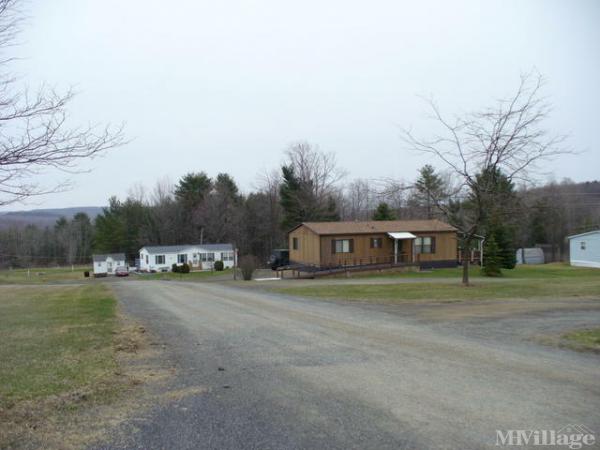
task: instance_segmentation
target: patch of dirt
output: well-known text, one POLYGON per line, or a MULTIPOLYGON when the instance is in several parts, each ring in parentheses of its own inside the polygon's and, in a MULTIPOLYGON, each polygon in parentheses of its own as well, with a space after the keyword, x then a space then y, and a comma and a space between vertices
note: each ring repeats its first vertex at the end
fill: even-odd
MULTIPOLYGON (((114 337, 115 357, 118 369, 93 385, 88 387, 34 401, 23 401, 0 410, 0 449, 54 449, 67 450, 84 448, 93 443, 107 438, 110 432, 133 415, 145 409, 152 399, 152 390, 166 385, 167 381, 174 375, 176 369, 166 366, 161 356, 165 346, 152 345, 153 339, 146 329, 119 313, 120 326, 114 337)), ((176 399, 202 391, 189 389, 184 392, 173 391, 170 398, 176 399)))
POLYGON ((485 318, 499 318, 516 315, 521 315, 529 313, 540 313, 552 311, 583 309, 587 310, 592 309, 600 309, 600 302, 595 299, 559 300, 543 299, 545 300, 528 300, 511 299, 507 300, 481 301, 464 301, 447 304, 441 302, 434 307, 430 304, 422 305, 415 305, 415 309, 424 318, 437 321, 478 319, 485 318))
POLYGON ((193 386, 185 388, 168 391, 162 395, 161 399, 168 401, 179 401, 187 397, 202 394, 209 392, 208 388, 199 386, 193 386))

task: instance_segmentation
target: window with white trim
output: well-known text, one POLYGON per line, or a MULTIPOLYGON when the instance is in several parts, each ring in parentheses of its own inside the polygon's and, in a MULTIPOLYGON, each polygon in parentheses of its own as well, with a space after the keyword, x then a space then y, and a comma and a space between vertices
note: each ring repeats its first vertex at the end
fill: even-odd
POLYGON ((187 262, 187 255, 185 254, 178 254, 177 257, 177 263, 178 263, 182 264, 187 262))
POLYGON ((155 255, 155 264, 165 264, 165 255, 155 255))
POLYGON ((353 240, 351 239, 338 239, 332 241, 333 243, 332 247, 333 251, 333 253, 352 253, 353 251, 353 240))
POLYGON ((426 254, 435 253, 435 237, 417 237, 415 240, 415 252, 418 254, 426 254))

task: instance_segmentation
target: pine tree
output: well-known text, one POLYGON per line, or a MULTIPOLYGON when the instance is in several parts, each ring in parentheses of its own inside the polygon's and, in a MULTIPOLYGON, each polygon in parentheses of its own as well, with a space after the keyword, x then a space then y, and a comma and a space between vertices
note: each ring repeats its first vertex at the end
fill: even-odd
POLYGON ((373 216, 373 220, 378 221, 395 220, 395 214, 386 202, 382 202, 378 204, 373 216))
POLYGON ((434 219, 435 203, 436 199, 443 197, 443 193, 446 188, 444 181, 439 175, 435 173, 435 169, 430 165, 424 165, 419 171, 419 176, 415 183, 417 198, 422 205, 425 206, 427 219, 434 219))
POLYGON ((484 251, 484 261, 482 272, 485 276, 493 277, 502 275, 501 269, 501 265, 500 250, 498 245, 493 235, 486 240, 484 251))

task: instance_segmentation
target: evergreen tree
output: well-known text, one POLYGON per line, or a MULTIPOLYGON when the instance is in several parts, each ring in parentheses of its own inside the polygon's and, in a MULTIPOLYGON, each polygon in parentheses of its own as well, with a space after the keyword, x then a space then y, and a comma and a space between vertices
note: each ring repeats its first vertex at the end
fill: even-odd
POLYGON ((486 241, 484 251, 484 258, 482 272, 484 275, 492 277, 501 275, 501 266, 500 249, 497 244, 495 240, 494 236, 490 236, 486 241))
POLYGON ((516 265, 515 244, 515 219, 518 215, 518 201, 513 182, 506 177, 500 169, 485 171, 477 175, 476 184, 477 194, 484 198, 482 205, 481 222, 479 233, 484 235, 488 240, 492 238, 498 248, 499 267, 512 270, 516 265))
POLYGON ((386 202, 382 202, 378 204, 373 216, 373 220, 378 221, 395 220, 395 214, 386 202))
POLYGON ((210 192, 212 188, 212 181, 205 172, 194 173, 190 172, 182 177, 175 188, 174 194, 177 199, 185 204, 185 207, 192 208, 198 205, 210 192))
POLYGON ((334 197, 328 194, 324 194, 320 197, 316 196, 313 189, 313 185, 311 180, 302 181, 297 176, 292 166, 282 166, 282 183, 280 187, 280 201, 283 212, 282 229, 288 230, 301 223, 307 221, 339 221, 339 215, 337 205, 334 197))
POLYGON ((444 181, 439 175, 435 173, 435 169, 430 165, 424 165, 419 171, 419 176, 415 183, 415 187, 417 192, 416 196, 420 204, 425 207, 427 219, 433 219, 435 210, 435 199, 443 198, 446 187, 444 181))

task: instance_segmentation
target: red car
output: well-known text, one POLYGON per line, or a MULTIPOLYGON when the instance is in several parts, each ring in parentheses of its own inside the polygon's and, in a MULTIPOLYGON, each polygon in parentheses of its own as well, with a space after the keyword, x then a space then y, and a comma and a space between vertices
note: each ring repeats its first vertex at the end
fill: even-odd
POLYGON ((124 277, 129 276, 129 272, 127 267, 121 266, 123 267, 117 267, 115 271, 115 275, 118 277, 124 277))

